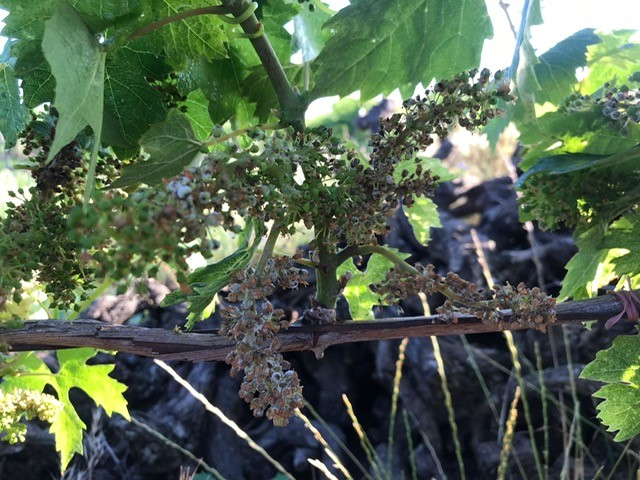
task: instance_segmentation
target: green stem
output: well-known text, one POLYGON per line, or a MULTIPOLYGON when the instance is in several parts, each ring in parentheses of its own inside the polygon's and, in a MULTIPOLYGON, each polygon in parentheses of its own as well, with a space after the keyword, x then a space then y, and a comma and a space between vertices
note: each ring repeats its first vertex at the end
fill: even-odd
POLYGON ((248 127, 239 129, 219 137, 208 137, 212 140, 207 139, 203 144, 210 147, 218 144, 222 142, 238 136, 243 135, 254 129, 258 128, 264 130, 277 130, 283 128, 281 124, 277 123, 273 123, 271 124, 266 124, 248 127))
POLYGON ((221 6, 209 6, 180 12, 150 23, 139 28, 127 37, 127 41, 130 41, 148 34, 166 25, 192 17, 210 14, 217 15, 225 15, 232 12, 227 7, 221 6))
MULTIPOLYGON (((269 78, 276 93, 282 114, 281 123, 293 126, 296 131, 303 131, 305 127, 304 114, 308 103, 303 99, 301 95, 295 92, 288 79, 281 64, 270 43, 266 33, 250 40, 269 78)), ((223 4, 227 7, 232 15, 237 18, 242 16, 250 6, 251 2, 247 0, 223 0, 223 4)), ((254 14, 239 24, 244 32, 250 36, 261 30, 261 25, 254 14)))
POLYGON ((324 234, 318 233, 315 240, 317 245, 319 263, 316 267, 316 299, 323 308, 336 309, 337 300, 341 289, 337 273, 337 269, 341 262, 338 261, 338 256, 324 234))
POLYGON ((365 246, 355 246, 347 247, 337 254, 338 265, 342 264, 350 258, 354 256, 372 254, 378 254, 385 257, 392 262, 400 269, 410 274, 419 275, 420 273, 416 268, 409 264, 402 258, 386 248, 379 245, 367 245, 365 246))
POLYGON ((258 276, 261 274, 266 266, 267 262, 273 255, 274 248, 281 231, 281 227, 278 223, 274 223, 270 231, 265 245, 259 260, 256 266, 255 275, 258 276))
POLYGON ((337 12, 333 10, 328 7, 320 0, 313 0, 313 3, 316 8, 321 11, 327 14, 332 16, 336 14, 337 12))

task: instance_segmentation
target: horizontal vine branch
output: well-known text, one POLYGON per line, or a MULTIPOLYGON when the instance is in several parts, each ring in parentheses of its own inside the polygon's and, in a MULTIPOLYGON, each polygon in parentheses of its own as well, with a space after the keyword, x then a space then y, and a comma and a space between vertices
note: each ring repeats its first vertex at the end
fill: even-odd
MULTIPOLYGON (((7 345, 9 351, 50 350, 79 347, 90 347, 168 360, 205 361, 223 361, 235 345, 232 341, 214 331, 203 331, 183 333, 162 329, 155 329, 126 325, 112 325, 93 320, 62 321, 58 320, 28 321, 19 329, 0 329, 0 343, 7 345)), ((498 324, 483 324, 477 318, 466 315, 459 316, 456 323, 444 322, 439 316, 391 318, 362 322, 350 321, 338 324, 294 326, 278 334, 282 352, 312 350, 320 358, 325 349, 333 345, 355 342, 396 339, 407 337, 434 336, 498 332, 505 330, 517 330, 526 328, 517 322, 509 323, 509 312, 505 311, 504 321, 498 324)), ((606 320, 620 313, 623 309, 621 302, 613 294, 586 300, 558 303, 556 325, 575 323, 592 320, 606 320)))

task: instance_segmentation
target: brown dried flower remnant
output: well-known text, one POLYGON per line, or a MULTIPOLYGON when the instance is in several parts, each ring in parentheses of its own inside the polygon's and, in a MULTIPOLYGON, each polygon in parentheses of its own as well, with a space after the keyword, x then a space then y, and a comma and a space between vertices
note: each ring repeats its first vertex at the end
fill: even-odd
POLYGON ((250 406, 255 416, 265 415, 277 426, 285 426, 296 409, 303 406, 302 388, 297 374, 279 351, 280 346, 275 334, 282 328, 288 328, 289 322, 284 319, 284 311, 275 308, 266 298, 275 292, 276 284, 284 288, 296 288, 307 283, 306 271, 292 266, 291 259, 284 257, 270 259, 262 273, 258 274, 252 269, 237 272, 235 282, 230 285, 227 300, 237 304, 225 306, 221 312, 223 319, 220 332, 236 342, 236 347, 228 356, 226 360, 231 366, 231 372, 233 376, 241 371, 245 373, 239 394, 250 406))
POLYGON ((508 284, 501 286, 497 285, 489 290, 482 290, 476 284, 469 282, 450 272, 444 277, 437 274, 433 265, 424 266, 416 264, 417 273, 411 273, 404 270, 392 269, 387 275, 385 280, 375 287, 383 304, 393 304, 419 293, 433 294, 437 292, 448 297, 443 305, 437 309, 438 313, 455 323, 457 314, 467 314, 477 317, 484 323, 502 323, 506 317, 510 317, 512 323, 516 322, 527 327, 545 332, 548 326, 556 321, 555 305, 557 301, 543 292, 537 287, 529 289, 521 282, 516 288, 508 284))

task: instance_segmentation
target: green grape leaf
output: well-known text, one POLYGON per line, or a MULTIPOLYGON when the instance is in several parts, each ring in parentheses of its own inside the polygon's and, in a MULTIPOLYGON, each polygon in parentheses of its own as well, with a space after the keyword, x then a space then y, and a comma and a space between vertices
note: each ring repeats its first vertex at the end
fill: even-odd
POLYGON ((97 405, 102 407, 109 416, 116 412, 129 419, 126 400, 123 394, 127 387, 108 375, 114 370, 114 365, 87 365, 87 361, 95 355, 97 350, 89 348, 62 350, 57 352, 60 367, 58 373, 53 373, 45 363, 33 353, 25 356, 20 365, 29 371, 29 375, 5 376, 0 387, 7 392, 15 388, 31 389, 41 391, 49 384, 55 391, 58 398, 63 404, 63 409, 50 427, 50 432, 55 435, 56 449, 61 455, 61 469, 65 470, 75 453, 83 454, 82 435, 86 426, 79 417, 69 398, 70 389, 79 388, 89 395, 97 405))
POLYGON ((640 128, 629 128, 629 133, 625 136, 621 135, 619 130, 611 127, 609 121, 599 111, 585 111, 568 114, 557 111, 547 113, 537 119, 537 133, 529 131, 524 143, 537 143, 536 147, 531 149, 525 154, 524 159, 520 166, 525 171, 529 169, 540 159, 566 153, 575 153, 595 155, 613 155, 635 147, 640 141, 640 128), (561 142, 558 147, 551 149, 557 142, 561 142))
POLYGON ((30 108, 34 108, 46 102, 52 102, 54 98, 56 85, 55 78, 48 63, 45 58, 39 43, 35 42, 27 42, 16 60, 15 71, 16 76, 22 79, 21 87, 23 92, 23 100, 26 107, 30 108))
MULTIPOLYGON (((377 254, 373 254, 368 261, 365 271, 359 271, 352 258, 345 262, 338 268, 337 275, 342 275, 348 272, 352 275, 344 290, 343 294, 348 303, 351 316, 354 320, 373 320, 374 316, 372 308, 379 303, 377 294, 371 290, 370 285, 382 281, 386 273, 395 265, 384 256, 377 254)), ((407 259, 410 255, 389 247, 384 248, 393 252, 402 259, 407 259)))
POLYGON ((162 78, 168 71, 167 66, 154 54, 152 45, 148 44, 146 39, 140 39, 116 50, 107 59, 105 77, 105 101, 103 142, 111 146, 124 149, 136 148, 143 134, 148 130, 150 125, 160 122, 165 119, 167 111, 163 103, 162 96, 156 89, 149 84, 145 77, 162 78))
POLYGON ((2 35, 9 38, 16 38, 22 41, 39 41, 43 36, 45 28, 45 21, 49 19, 54 13, 54 8, 52 0, 30 0, 26 2, 23 0, 0 0, 0 7, 8 11, 9 15, 3 20, 6 24, 2 31, 2 35))
POLYGON ((312 62, 319 54, 328 40, 331 36, 330 31, 321 29, 324 23, 330 19, 331 15, 319 9, 315 9, 312 13, 308 8, 303 8, 301 12, 294 18, 294 32, 292 40, 292 48, 293 52, 301 51, 303 62, 312 62))
POLYGON ((625 83, 629 75, 638 70, 638 58, 640 58, 640 44, 632 42, 632 37, 637 34, 637 30, 618 30, 608 34, 598 33, 602 42, 590 46, 588 50, 588 75, 579 85, 580 92, 584 94, 593 94, 607 82, 615 80, 620 84, 625 83))
POLYGON ((430 231, 431 227, 440 227, 441 224, 436 204, 430 198, 420 197, 416 197, 413 205, 408 208, 404 207, 404 210, 411 225, 416 238, 422 245, 427 245, 430 239, 430 231))
POLYGON ((602 41, 595 33, 593 29, 583 29, 560 42, 539 57, 539 63, 534 66, 535 74, 540 88, 535 93, 536 103, 552 102, 557 105, 576 89, 577 82, 576 73, 577 68, 587 66, 587 48, 602 41))
POLYGON ((640 335, 628 335, 616 338, 609 349, 598 352, 595 359, 587 365, 581 374, 581 378, 606 382, 607 384, 594 393, 594 397, 604 399, 597 407, 599 419, 608 427, 608 431, 617 432, 614 438, 617 441, 625 441, 640 433, 640 335))
POLYGON ((416 172, 418 165, 422 167, 423 171, 428 170, 430 171, 432 176, 438 176, 439 178, 438 183, 450 181, 457 177, 456 175, 451 173, 447 168, 443 166, 440 159, 428 157, 420 158, 420 162, 416 163, 415 159, 401 160, 395 167, 393 176, 396 183, 402 180, 402 173, 405 169, 410 176, 416 172))
POLYGON ((313 98, 337 94, 344 96, 360 89, 363 101, 381 93, 386 94, 401 85, 422 83, 427 84, 435 77, 443 77, 478 66, 484 39, 492 37, 492 25, 483 0, 470 0, 463 2, 450 2, 443 0, 382 0, 374 2, 359 2, 341 10, 324 25, 334 33, 315 61, 318 65, 315 88, 312 93, 313 98))
MULTIPOLYGON (((283 64, 289 64, 292 53, 292 36, 283 26, 295 18, 303 8, 298 2, 280 1, 278 2, 271 2, 263 4, 262 13, 262 18, 265 34, 267 35, 276 55, 283 64)), ((252 47, 249 54, 256 59, 252 65, 256 65, 260 64, 259 58, 255 55, 255 51, 252 47)))
POLYGON ((615 271, 617 275, 629 275, 633 276, 640 273, 640 221, 637 214, 633 213, 625 216, 612 225, 605 236, 603 247, 614 249, 623 249, 628 251, 613 260, 615 267, 615 271))
POLYGON ((8 64, 4 63, 0 65, 0 131, 4 139, 4 148, 11 148, 17 143, 18 135, 24 128, 29 117, 29 112, 25 105, 21 103, 19 86, 12 67, 8 64))
MULTIPOLYGON (((227 58, 227 51, 225 44, 229 39, 225 32, 224 23, 215 15, 198 15, 192 17, 173 22, 161 28, 159 34, 163 40, 168 63, 177 69, 183 68, 189 58, 197 60, 201 58, 214 59, 227 58)), ((157 20, 176 14, 186 9, 192 9, 211 6, 211 2, 204 0, 192 0, 188 2, 181 0, 161 0, 159 1, 147 1, 145 8, 145 18, 157 20)))
POLYGON ((220 261, 195 270, 189 277, 189 283, 192 293, 186 293, 180 290, 175 291, 166 296, 162 303, 163 306, 169 306, 188 301, 189 305, 188 321, 184 328, 191 329, 201 319, 205 310, 213 301, 218 292, 230 283, 233 274, 239 270, 246 268, 254 254, 260 242, 264 229, 264 225, 249 219, 243 231, 239 237, 239 244, 236 251, 220 261), (250 240, 253 235, 253 241, 250 240))
POLYGON ((66 145, 75 139, 78 134, 89 125, 95 136, 100 139, 102 130, 105 67, 106 53, 88 29, 80 16, 66 1, 55 0, 55 12, 51 19, 47 21, 43 39, 43 50, 45 57, 51 66, 52 72, 56 79, 56 91, 54 104, 60 114, 55 135, 48 157, 49 161, 66 145))
POLYGON ((131 164, 125 167, 121 177, 111 184, 110 188, 121 188, 132 185, 142 183, 149 185, 158 185, 163 179, 177 175, 194 160, 203 147, 203 143, 197 139, 189 118, 183 113, 176 109, 172 109, 164 122, 153 125, 141 140, 141 145, 149 156, 147 160, 131 164))
POLYGON ((196 138, 201 141, 205 140, 212 134, 213 124, 209 111, 209 102, 200 88, 189 93, 186 100, 183 105, 187 107, 185 115, 189 120, 194 130, 196 138))
POLYGON ((141 0, 69 0, 69 2, 81 15, 83 19, 94 33, 101 32, 108 28, 110 37, 119 34, 122 28, 127 29, 140 18, 142 11, 142 5, 141 0))
POLYGON ((604 273, 603 266, 609 252, 601 246, 605 234, 600 226, 595 226, 582 233, 577 232, 574 236, 579 251, 571 259, 566 266, 567 273, 562 282, 562 288, 558 297, 558 301, 563 301, 569 298, 577 299, 590 298, 597 295, 597 289, 600 285, 600 278, 604 273))
POLYGON ((73 0, 69 2, 74 6, 77 11, 90 16, 98 18, 105 22, 112 24, 122 17, 127 17, 142 13, 141 0, 73 0))
MULTIPOLYGON (((235 48, 229 48, 229 59, 217 60, 209 62, 204 59, 189 62, 186 69, 178 74, 178 86, 182 95, 187 95, 191 92, 200 89, 209 101, 209 115, 213 123, 224 123, 232 117, 243 117, 247 110, 248 101, 241 96, 241 89, 245 79, 250 72, 242 54, 235 48)), ((246 126, 241 124, 238 128, 246 126)))

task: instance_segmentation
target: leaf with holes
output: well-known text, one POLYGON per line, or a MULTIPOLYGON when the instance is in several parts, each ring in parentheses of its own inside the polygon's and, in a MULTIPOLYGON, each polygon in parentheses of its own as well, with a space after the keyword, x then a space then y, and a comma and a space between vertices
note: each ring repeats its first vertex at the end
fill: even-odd
MULTIPOLYGON (((341 276, 346 273, 350 273, 352 277, 347 284, 344 290, 343 294, 349 305, 349 309, 351 316, 354 320, 373 320, 374 316, 372 308, 379 303, 377 294, 371 290, 370 285, 374 284, 383 280, 386 274, 394 265, 392 261, 379 254, 373 254, 369 259, 365 270, 361 271, 355 264, 352 258, 340 265, 337 273, 341 276)), ((411 255, 400 252, 394 248, 384 247, 403 259, 407 258, 411 255)))

